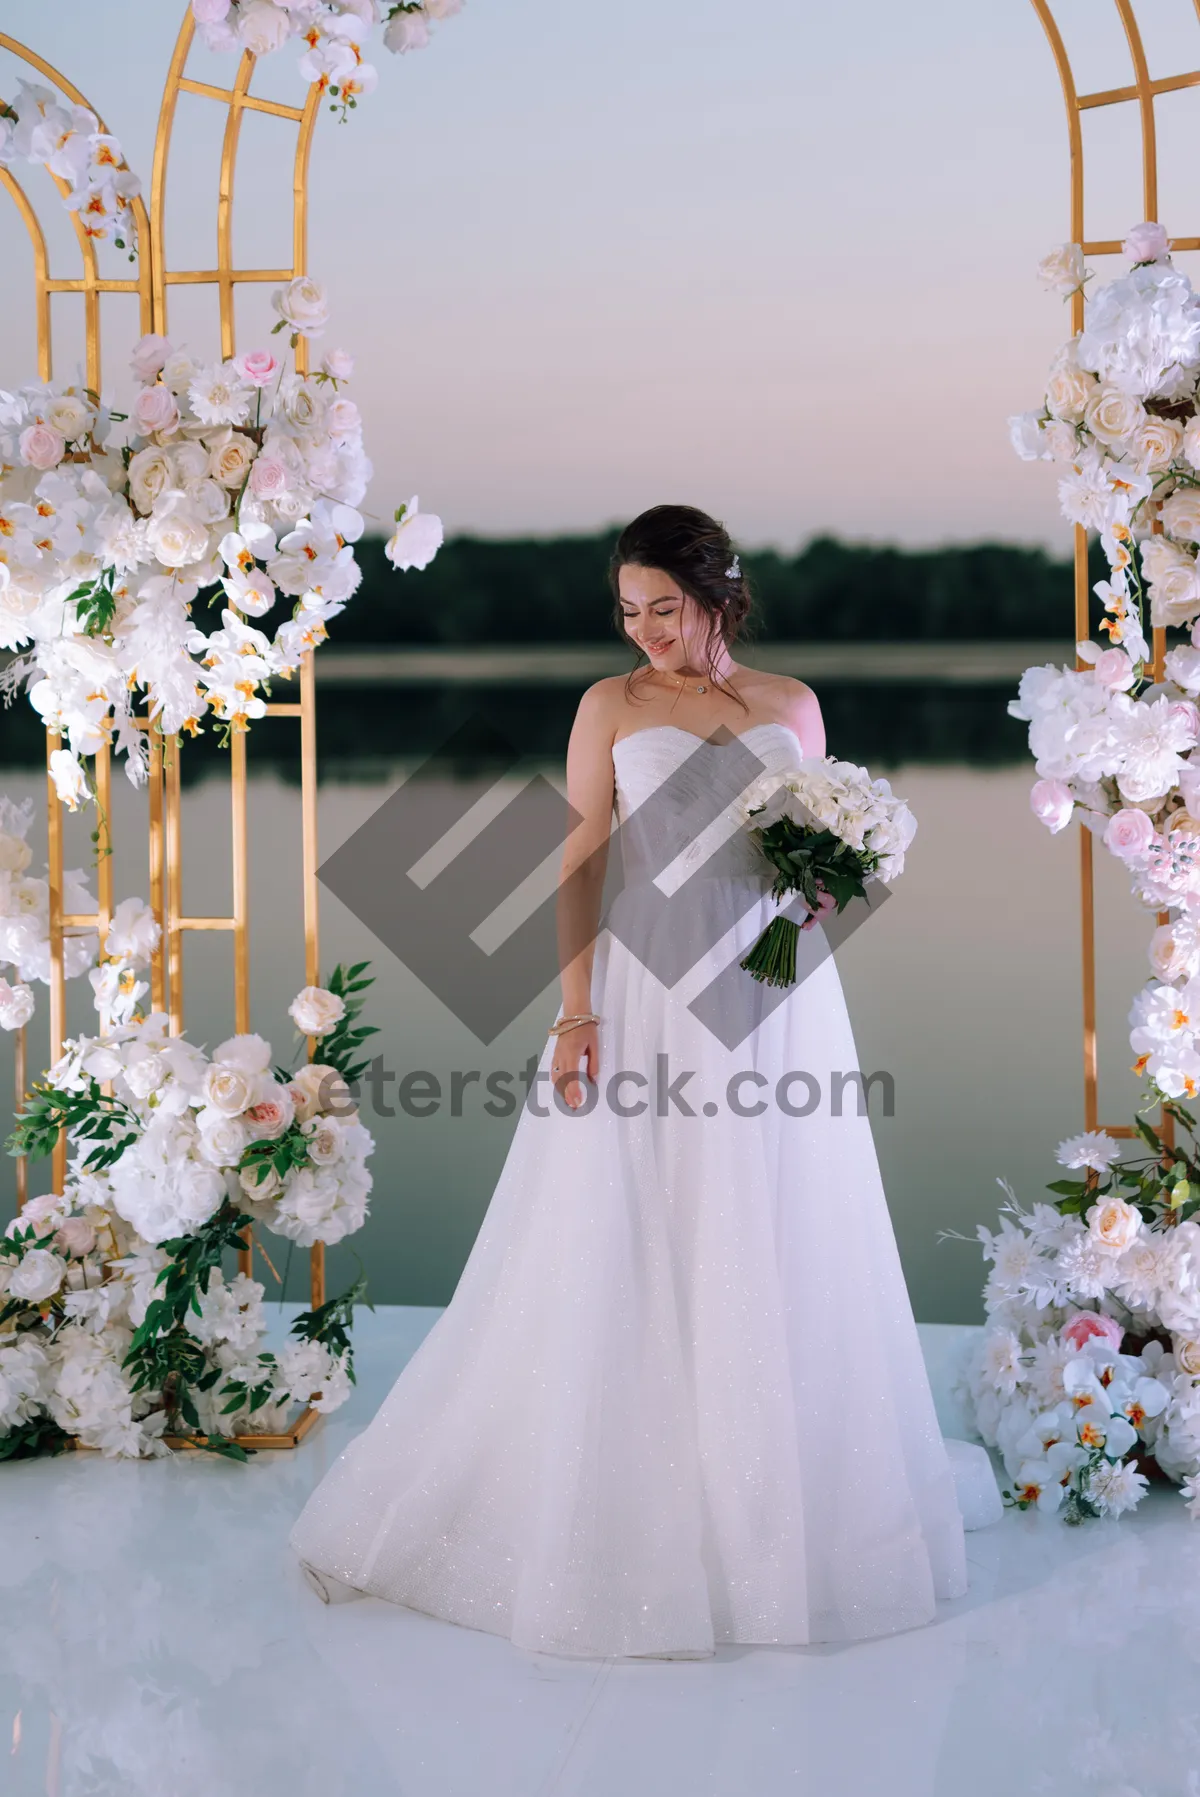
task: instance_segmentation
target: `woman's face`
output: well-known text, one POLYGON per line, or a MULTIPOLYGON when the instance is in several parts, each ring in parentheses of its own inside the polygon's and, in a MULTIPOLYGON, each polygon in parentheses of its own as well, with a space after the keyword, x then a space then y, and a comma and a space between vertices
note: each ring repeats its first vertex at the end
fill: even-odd
POLYGON ((627 562, 620 568, 618 578, 619 598, 625 633, 656 669, 671 672, 705 667, 709 624, 703 608, 664 571, 627 562))

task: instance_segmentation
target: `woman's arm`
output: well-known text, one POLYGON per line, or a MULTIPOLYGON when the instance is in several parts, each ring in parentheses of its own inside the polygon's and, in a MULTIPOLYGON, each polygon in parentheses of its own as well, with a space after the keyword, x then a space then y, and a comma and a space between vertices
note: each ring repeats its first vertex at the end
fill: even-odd
MULTIPOLYGON (((591 978, 595 939, 598 931, 613 808, 614 782, 612 758, 613 720, 607 694, 608 682, 601 682, 583 695, 571 733, 567 755, 568 801, 577 820, 564 845, 557 899, 558 943, 564 1017, 591 1012, 591 978)), ((563 1033, 558 1039, 558 1060, 565 1075, 585 1059, 589 1078, 596 1079, 599 1069, 597 1029, 593 1024, 563 1033)), ((584 1098, 576 1080, 564 1085, 564 1096, 573 1109, 584 1098)))
POLYGON ((820 707, 815 693, 802 683, 789 680, 788 685, 795 690, 789 694, 788 708, 784 720, 799 736, 805 758, 823 758, 826 753, 826 734, 820 707))

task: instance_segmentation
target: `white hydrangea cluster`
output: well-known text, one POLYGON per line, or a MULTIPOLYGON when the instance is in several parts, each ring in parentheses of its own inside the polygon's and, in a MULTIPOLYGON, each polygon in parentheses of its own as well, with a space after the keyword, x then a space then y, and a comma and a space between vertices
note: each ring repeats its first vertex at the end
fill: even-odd
POLYGON ((249 51, 257 57, 269 55, 296 39, 303 47, 298 70, 308 82, 317 83, 343 117, 377 86, 377 73, 364 54, 372 28, 382 23, 383 47, 396 54, 423 48, 430 42, 432 24, 459 13, 464 0, 288 0, 286 5, 269 0, 192 0, 192 11, 201 40, 212 50, 249 51))
MULTIPOLYGON (((358 507, 371 476, 358 409, 345 392, 354 361, 336 350, 309 376, 265 348, 207 364, 153 334, 137 344, 131 364, 136 383, 121 446, 109 408, 92 392, 48 383, 0 395, 0 647, 23 652, 5 678, 25 681, 33 706, 71 745, 56 752, 50 768, 60 797, 74 809, 89 793, 81 760, 112 739, 135 782, 144 779, 148 748, 134 715, 145 706, 167 734, 198 731, 209 716, 224 730, 242 731, 265 712, 264 691, 272 679, 290 674, 355 592, 362 577, 352 548, 364 529, 358 507), (225 600, 218 628, 201 628, 191 609, 202 589, 216 586, 225 600)), ((440 521, 411 502, 398 510, 388 557, 400 568, 427 566, 442 539, 440 521)), ((274 294, 280 330, 313 338, 329 321, 321 285, 302 275, 274 294)))
POLYGON ((48 89, 21 81, 13 101, 0 104, 0 167, 8 167, 18 160, 43 165, 65 185, 65 207, 78 215, 80 229, 92 240, 114 239, 119 247, 136 248, 136 234, 130 202, 141 192, 141 183, 128 167, 116 137, 102 131, 94 113, 48 89))
MULTIPOLYGON (((1082 1216, 1039 1203, 1028 1214, 1009 1202, 997 1232, 978 1231, 991 1270, 985 1289, 987 1326, 967 1372, 965 1384, 983 1441, 1001 1451, 1017 1503, 1052 1510, 1066 1503, 1068 1516, 1117 1515, 1139 1503, 1149 1483, 1142 1468, 1150 1463, 1183 1488, 1191 1515, 1200 1519, 1200 1224, 1167 1211, 1149 1219, 1109 1181, 1082 1216)), ((1119 1155, 1119 1144, 1098 1131, 1062 1143, 1059 1161, 1105 1174, 1119 1155)))

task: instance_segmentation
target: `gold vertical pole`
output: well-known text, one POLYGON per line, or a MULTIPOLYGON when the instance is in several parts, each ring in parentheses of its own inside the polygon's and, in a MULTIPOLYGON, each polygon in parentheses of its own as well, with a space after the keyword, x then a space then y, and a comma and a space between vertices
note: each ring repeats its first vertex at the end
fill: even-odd
POLYGON ((165 775, 165 842, 167 931, 168 1005, 171 1034, 177 1034, 183 1031, 183 938, 182 841, 179 736, 164 737, 165 775))
MULTIPOLYGON (((46 732, 50 976, 49 985, 49 1051, 51 1067, 61 1058, 66 1031, 63 902, 63 848, 61 807, 53 779, 49 772, 50 757, 61 745, 61 738, 56 732, 46 732)), ((65 1133, 60 1132, 52 1157, 52 1182, 55 1193, 62 1193, 65 1187, 67 1148, 65 1133)))
POLYGON ((161 1013, 166 1010, 166 970, 167 924, 165 894, 163 807, 163 761, 161 732, 157 721, 147 718, 148 751, 148 812, 149 816, 148 855, 149 903, 159 926, 159 941, 151 961, 151 1003, 154 1010, 161 1013))
MULTIPOLYGON (((303 891, 306 984, 315 985, 320 983, 317 781, 315 666, 313 651, 309 650, 302 656, 300 668, 301 700, 302 877, 303 891)), ((316 1243, 310 1251, 310 1282, 312 1307, 317 1308, 326 1301, 324 1244, 316 1243)), ((308 1060, 314 1059, 317 1045, 315 1039, 309 1037, 307 1045, 308 1060)))
MULTIPOLYGON (((27 1047, 26 1026, 22 1025, 15 1033, 14 1048, 14 1078, 15 1098, 14 1111, 19 1114, 22 1109, 27 1085, 27 1047)), ((27 1157, 23 1154, 16 1157, 15 1178, 18 1211, 24 1207, 28 1194, 28 1172, 27 1157)))
POLYGON ((112 830, 111 821, 111 748, 106 742, 95 754, 95 768, 97 803, 97 830, 96 834, 98 925, 101 952, 112 920, 113 904, 112 830))
MULTIPOLYGON (((232 908, 234 948, 235 1031, 240 1034, 250 1030, 248 839, 247 745, 245 731, 235 731, 230 739, 231 777, 231 826, 232 908)), ((238 1270, 253 1278, 253 1258, 254 1240, 251 1232, 238 1252, 238 1270)))

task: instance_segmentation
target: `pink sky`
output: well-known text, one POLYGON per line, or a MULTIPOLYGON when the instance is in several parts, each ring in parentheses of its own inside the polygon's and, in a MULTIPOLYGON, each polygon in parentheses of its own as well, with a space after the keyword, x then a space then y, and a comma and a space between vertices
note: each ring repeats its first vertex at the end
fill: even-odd
MULTIPOLYGON (((1028 0, 983 7, 952 0, 860 0, 853 8, 699 0, 610 0, 603 6, 473 0, 422 55, 380 58, 380 86, 345 127, 322 120, 313 164, 311 265, 335 296, 334 340, 357 353, 379 518, 414 491, 454 529, 504 534, 593 528, 667 498, 715 510, 744 542, 792 546, 818 532, 925 543, 986 536, 1066 545, 1048 469, 1019 464, 1007 448, 1006 415, 1033 403, 1067 314, 1034 280, 1035 260, 1066 233, 1066 140, 1054 67, 1028 0)), ((6 3, 3 18, 87 89, 148 179, 156 102, 181 7, 168 0, 56 0, 52 9, 6 3)), ((193 150, 176 164, 174 263, 210 260, 215 109, 196 99, 193 150)), ((0 258, 17 271, 0 296, 0 385, 33 375, 23 241, 11 215, 2 217, 0 258)), ((1097 184, 1111 208, 1089 228, 1121 235, 1141 210, 1123 123, 1094 113, 1097 184)), ((242 254, 273 259, 281 216, 260 173, 282 174, 254 120, 240 177, 242 254)), ((1108 0, 1061 0, 1063 25, 1089 24, 1079 68, 1084 87, 1123 84, 1129 72, 1108 0)), ((1192 155, 1199 95, 1163 101, 1166 224, 1180 234, 1200 231, 1197 197, 1169 179, 1192 155)), ((1198 66, 1200 30, 1185 0, 1154 0, 1162 32, 1151 41, 1152 73, 1198 66)), ((286 50, 266 85, 290 98, 299 88, 286 50)), ((200 349, 211 336, 180 309, 172 329, 200 349)), ((11 62, 0 56, 0 92, 11 86, 11 62)))

